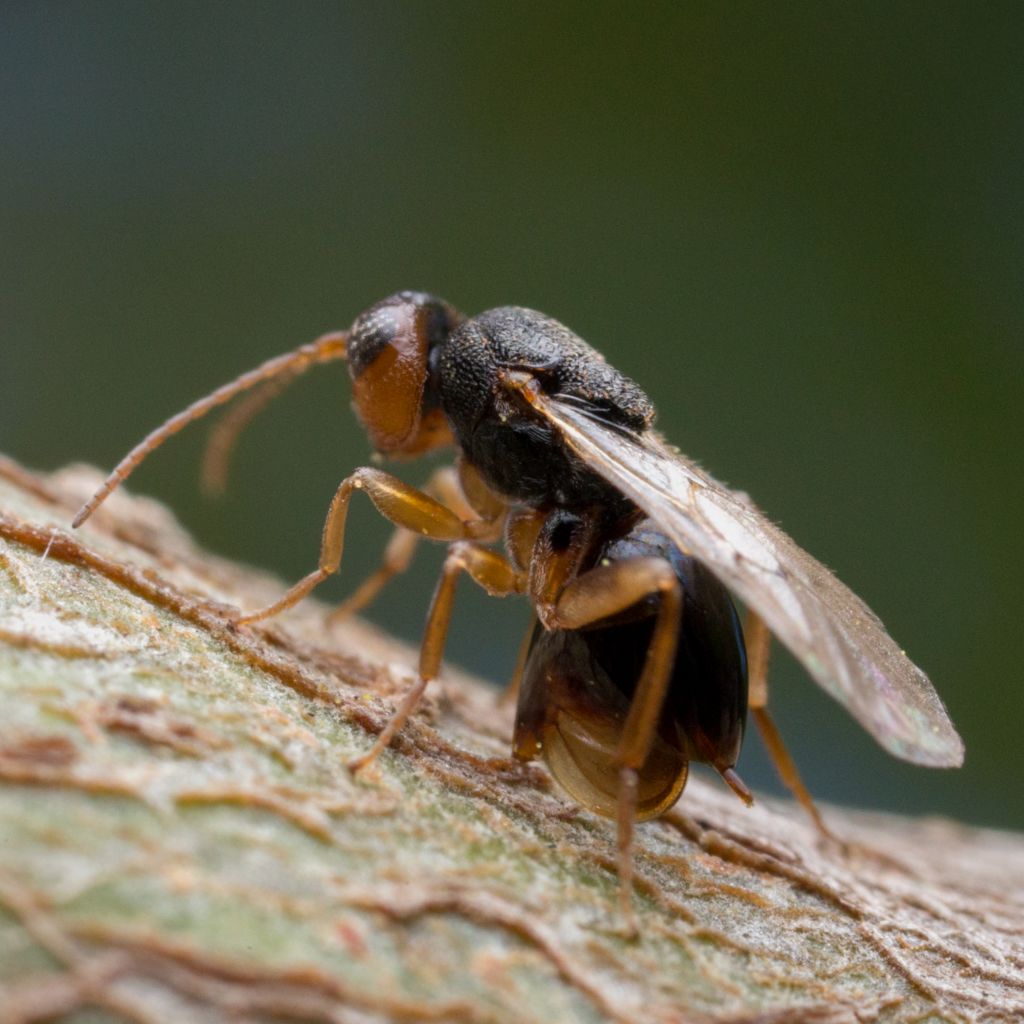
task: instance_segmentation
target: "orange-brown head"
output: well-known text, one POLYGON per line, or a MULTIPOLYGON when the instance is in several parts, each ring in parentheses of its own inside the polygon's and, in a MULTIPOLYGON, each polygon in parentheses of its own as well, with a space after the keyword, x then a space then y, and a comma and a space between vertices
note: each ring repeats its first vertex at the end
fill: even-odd
POLYGON ((424 293, 404 291, 391 296, 373 305, 356 319, 349 332, 347 360, 353 383, 353 403, 355 411, 376 450, 390 456, 415 456, 452 443, 452 435, 437 399, 437 390, 432 379, 432 354, 463 319, 462 315, 442 300, 424 293))

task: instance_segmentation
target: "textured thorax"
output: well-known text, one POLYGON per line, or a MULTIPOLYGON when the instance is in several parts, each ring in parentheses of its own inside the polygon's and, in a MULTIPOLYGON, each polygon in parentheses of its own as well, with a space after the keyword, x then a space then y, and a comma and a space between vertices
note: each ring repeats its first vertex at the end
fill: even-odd
POLYGON ((492 488, 514 501, 537 506, 558 505, 571 508, 624 501, 617 491, 567 451, 556 432, 502 390, 500 369, 511 368, 533 370, 546 392, 570 397, 592 409, 606 422, 638 433, 648 429, 653 419, 653 408, 645 393, 631 380, 608 364, 601 355, 561 323, 538 312, 516 307, 502 307, 483 313, 460 325, 445 342, 439 354, 440 399, 458 443, 492 488))

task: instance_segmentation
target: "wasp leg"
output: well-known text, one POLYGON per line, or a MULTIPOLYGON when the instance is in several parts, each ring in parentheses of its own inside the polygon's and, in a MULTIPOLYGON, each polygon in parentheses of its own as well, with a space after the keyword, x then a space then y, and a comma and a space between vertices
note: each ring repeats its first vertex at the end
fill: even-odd
POLYGON ((637 558, 591 569, 569 583, 561 593, 554 610, 554 623, 558 628, 577 629, 627 609, 652 594, 660 594, 656 620, 642 671, 622 731, 622 736, 616 755, 620 776, 617 816, 618 836, 618 863, 621 909, 630 934, 636 934, 637 925, 632 899, 633 865, 633 838, 637 801, 638 774, 649 754, 666 694, 678 640, 682 610, 682 594, 679 582, 670 564, 661 558, 637 558))
POLYGON ((531 615, 528 627, 519 648, 513 672, 508 684, 498 699, 499 705, 506 706, 517 701, 526 664, 532 645, 533 634, 537 623, 536 615, 531 615))
MULTIPOLYGON (((523 570, 528 576, 533 552, 548 514, 532 509, 519 508, 508 512, 502 521, 506 549, 510 563, 518 570, 523 570)), ((518 651, 513 672, 508 684, 498 700, 499 705, 505 706, 517 702, 523 675, 532 645, 533 634, 539 618, 534 610, 518 651)), ((559 585, 563 586, 572 569, 563 564, 559 585)), ((531 592, 538 597, 532 585, 531 592)))
POLYGON ((767 709, 768 692, 767 675, 770 651, 771 635, 764 621, 755 613, 748 610, 745 627, 745 637, 748 656, 749 688, 748 705, 766 748, 782 781, 811 818, 819 832, 828 839, 840 842, 825 823, 802 779, 774 721, 767 709))
POLYGON ((332 500, 324 524, 318 569, 308 575, 292 587, 274 604, 239 618, 237 624, 252 623, 275 615, 293 606, 320 583, 338 570, 341 562, 347 513, 352 494, 356 491, 364 491, 382 515, 396 525, 434 540, 451 542, 474 536, 474 524, 465 522, 440 502, 383 471, 374 468, 364 467, 355 471, 340 484, 332 500))
MULTIPOLYGON (((332 624, 345 620, 368 606, 392 578, 408 569, 421 535, 399 526, 393 533, 386 546, 380 567, 331 613, 327 621, 332 624)), ((433 473, 422 489, 423 493, 436 499, 465 522, 475 523, 473 535, 475 539, 492 540, 500 536, 502 510, 495 518, 478 518, 478 510, 473 508, 463 495, 458 475, 453 467, 441 467, 433 473), (488 531, 484 523, 493 524, 488 531)))
POLYGON ((399 527, 392 534, 384 550, 381 565, 368 577, 328 616, 328 624, 333 625, 339 623, 357 614, 373 602, 384 587, 393 577, 407 571, 419 542, 419 535, 399 527))
POLYGON ((450 622, 457 580, 463 571, 493 596, 501 596, 524 591, 526 578, 501 555, 469 541, 457 541, 451 545, 428 614, 420 651, 418 679, 406 695, 369 751, 349 763, 349 768, 355 772, 372 761, 386 748, 414 710, 427 686, 439 673, 450 622))

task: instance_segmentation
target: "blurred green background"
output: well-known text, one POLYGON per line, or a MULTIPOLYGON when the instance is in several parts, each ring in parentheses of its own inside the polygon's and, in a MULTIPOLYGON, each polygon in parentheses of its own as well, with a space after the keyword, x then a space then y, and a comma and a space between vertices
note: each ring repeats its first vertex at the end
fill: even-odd
MULTIPOLYGON (((146 431, 197 396, 263 359, 349 322, 364 306, 401 287, 434 290, 470 313, 510 302, 537 307, 568 323, 650 391, 666 435, 719 476, 744 490, 871 604, 936 683, 968 745, 962 772, 918 770, 889 758, 784 655, 774 661, 773 707, 813 792, 825 799, 1021 828, 1024 706, 1021 664, 1021 402, 1024 397, 1024 91, 1020 61, 1024 8, 989 4, 255 4, 4 4, 0 19, 0 449, 41 469, 84 459, 108 468, 146 431)), ((229 495, 219 505, 200 498, 195 479, 205 428, 195 427, 146 465, 132 485, 167 500, 205 545, 295 579, 314 566, 323 512, 338 480, 367 459, 367 444, 350 414, 345 369, 337 364, 301 381, 245 436, 229 495)), ((450 657, 498 682, 508 677, 527 612, 523 602, 488 600, 465 585, 457 606, 450 657)), ((373 619, 415 640, 442 552, 423 550, 408 586, 394 586, 371 611, 373 619)), ((322 590, 338 600, 375 564, 388 530, 367 507, 355 509, 343 577, 322 590)), ((757 786, 775 787, 755 737, 739 767, 757 786)), ((413 463, 399 472, 418 483, 430 467, 413 463)))

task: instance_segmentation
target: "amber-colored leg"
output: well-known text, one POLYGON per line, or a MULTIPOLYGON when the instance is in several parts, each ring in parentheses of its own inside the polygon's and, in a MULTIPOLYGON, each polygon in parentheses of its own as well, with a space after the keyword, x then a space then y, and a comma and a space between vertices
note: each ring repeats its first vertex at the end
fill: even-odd
POLYGON ((839 841, 826 825, 802 779, 774 721, 766 707, 768 698, 767 674, 770 652, 771 635, 766 625, 758 615, 748 610, 746 622, 745 635, 748 658, 749 688, 748 705, 766 748, 783 782, 811 818, 819 832, 830 840, 839 841))
POLYGON ((744 635, 748 666, 748 708, 759 709, 766 706, 768 700, 767 677, 771 643, 771 634, 763 620, 756 613, 748 611, 746 617, 744 635))
POLYGON ((681 589, 671 565, 662 559, 653 557, 632 559, 597 567, 581 575, 565 587, 556 604, 551 625, 564 629, 578 629, 625 610, 652 594, 661 594, 656 621, 642 672, 624 726, 617 758, 626 766, 639 769, 647 758, 665 695, 676 648, 681 610, 681 589))
MULTIPOLYGON (((369 605, 392 578, 408 569, 421 535, 400 527, 394 531, 385 548, 380 567, 331 613, 328 620, 331 625, 345 620, 369 605)), ((423 493, 435 498, 467 524, 467 535, 479 540, 497 539, 500 535, 501 527, 500 511, 494 519, 478 519, 478 511, 471 506, 463 496, 458 474, 453 467, 442 467, 434 472, 422 489, 423 493)))
POLYGON ((622 912, 629 932, 635 934, 637 926, 632 900, 633 862, 633 831, 636 814, 638 773, 648 756, 664 701, 677 645, 682 608, 682 592, 677 578, 669 563, 659 558, 639 558, 595 567, 567 584, 556 604, 553 619, 558 628, 577 629, 627 609, 651 594, 660 594, 661 599, 645 661, 623 729, 616 759, 620 766, 620 782, 617 814, 618 834, 618 864, 622 912))
POLYGON ((620 770, 620 784, 617 814, 617 864, 619 879, 619 897, 620 907, 627 933, 631 936, 635 936, 639 929, 632 898, 634 854, 634 833, 638 788, 638 775, 636 769, 624 766, 620 770))
POLYGON ((419 542, 420 536, 402 528, 398 528, 392 534, 385 547, 380 566, 355 589, 328 617, 328 623, 332 625, 342 622, 357 614, 373 602, 384 587, 395 576, 403 573, 408 569, 419 542))
POLYGON ((324 524, 318 568, 289 589, 280 600, 267 607, 239 618, 238 624, 247 624, 273 616, 293 606, 320 583, 338 570, 341 562, 347 513, 352 494, 356 491, 364 491, 382 515, 396 525, 434 540, 451 542, 471 535, 472 527, 438 501, 381 470, 365 467, 357 470, 343 481, 334 495, 324 524))
POLYGON ((428 614, 420 652, 418 680, 406 695, 369 751, 349 763, 350 770, 356 771, 372 761, 386 748, 414 710, 427 686, 439 673, 450 622, 456 586, 460 573, 465 572, 492 596, 503 596, 524 590, 525 580, 502 555, 469 541, 459 541, 451 545, 428 614))
MULTIPOLYGON (((534 510, 521 507, 508 511, 502 522, 505 547, 510 562, 517 570, 521 570, 528 576, 535 546, 548 514, 534 510)), ((539 618, 535 611, 530 617, 529 623, 520 645, 512 675, 508 684, 499 699, 499 704, 505 706, 516 703, 518 698, 523 675, 532 644, 532 638, 539 618)), ((538 594, 531 588, 531 594, 537 601, 538 594)), ((566 576, 560 580, 563 587, 566 576)))
POLYGON ((531 615, 529 624, 519 648, 513 672, 508 684, 498 699, 498 703, 503 706, 511 705, 517 701, 526 664, 532 645, 532 640, 537 621, 536 615, 531 615))

